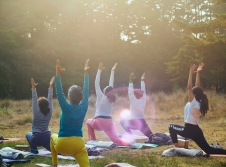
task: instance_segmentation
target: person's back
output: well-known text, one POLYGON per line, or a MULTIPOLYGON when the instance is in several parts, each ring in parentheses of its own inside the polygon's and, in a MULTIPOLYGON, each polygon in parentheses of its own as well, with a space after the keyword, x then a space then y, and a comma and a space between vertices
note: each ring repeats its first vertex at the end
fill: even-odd
POLYGON ((134 89, 133 81, 135 77, 134 74, 135 73, 131 73, 129 77, 129 81, 128 94, 130 102, 130 111, 131 115, 130 117, 125 119, 121 119, 120 122, 121 125, 127 133, 129 135, 124 135, 131 140, 134 140, 131 129, 134 130, 140 130, 145 136, 150 137, 152 134, 152 132, 145 120, 144 118, 144 114, 146 103, 146 92, 144 78, 145 80, 145 73, 142 74, 141 79, 141 89, 134 89))
POLYGON ((53 133, 51 136, 51 146, 50 144, 52 155, 52 162, 55 167, 57 167, 58 162, 57 155, 59 153, 63 155, 73 155, 76 160, 81 167, 90 167, 87 150, 86 150, 82 132, 82 128, 84 119, 88 108, 89 86, 88 66, 89 60, 86 61, 84 69, 85 72, 84 77, 84 82, 83 89, 79 86, 75 85, 71 86, 68 92, 68 96, 70 103, 68 103, 63 92, 60 74, 63 69, 61 69, 60 61, 57 60, 55 83, 56 93, 59 104, 62 111, 60 117, 60 127, 58 135, 53 133))
POLYGON ((48 91, 48 100, 44 97, 38 98, 37 94, 36 89, 37 84, 35 82, 33 78, 31 78, 32 92, 32 110, 33 114, 32 123, 32 132, 28 132, 26 135, 26 138, 30 146, 31 153, 38 154, 37 146, 42 146, 46 148, 48 150, 50 150, 50 138, 51 134, 49 126, 49 123, 52 116, 53 107, 52 102, 53 92, 53 88, 54 78, 51 79, 50 84, 48 91))
POLYGON ((86 122, 88 130, 88 139, 91 140, 96 140, 96 138, 94 130, 102 131, 106 132, 105 133, 109 138, 109 139, 118 145, 130 145, 130 142, 121 139, 117 136, 115 128, 112 119, 111 114, 113 105, 116 100, 115 91, 113 87, 114 79, 114 72, 116 68, 117 64, 117 63, 114 65, 111 71, 111 74, 109 82, 109 86, 107 86, 103 89, 103 93, 101 90, 100 85, 100 77, 101 73, 104 68, 102 62, 99 63, 99 64, 97 73, 95 81, 95 87, 97 98, 95 114, 95 118, 93 120, 92 118, 87 120, 86 122))

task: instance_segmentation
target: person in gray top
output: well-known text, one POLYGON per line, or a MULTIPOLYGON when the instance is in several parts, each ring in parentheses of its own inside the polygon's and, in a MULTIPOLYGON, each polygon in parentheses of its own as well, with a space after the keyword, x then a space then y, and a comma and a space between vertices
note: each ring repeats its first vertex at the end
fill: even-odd
POLYGON ((52 77, 50 81, 50 83, 48 91, 48 100, 44 97, 42 97, 38 98, 36 90, 37 82, 36 84, 33 78, 31 78, 32 94, 32 110, 33 114, 32 123, 32 132, 28 132, 26 135, 26 138, 29 144, 31 153, 38 154, 38 152, 37 147, 42 146, 48 150, 50 151, 50 139, 51 133, 49 127, 49 123, 52 116, 53 107, 52 102, 53 95, 53 91, 54 77, 52 77))

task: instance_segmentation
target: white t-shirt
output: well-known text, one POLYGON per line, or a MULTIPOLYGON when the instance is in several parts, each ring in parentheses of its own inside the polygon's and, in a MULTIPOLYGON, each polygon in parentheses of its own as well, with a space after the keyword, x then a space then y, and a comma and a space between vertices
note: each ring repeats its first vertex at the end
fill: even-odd
POLYGON ((195 98, 191 101, 193 102, 188 102, 185 107, 184 110, 184 122, 191 124, 196 125, 199 123, 199 119, 201 115, 200 108, 200 104, 195 98))
POLYGON ((130 107, 131 117, 130 117, 131 119, 136 118, 138 118, 143 119, 144 117, 144 112, 146 104, 146 95, 145 82, 143 81, 141 81, 141 91, 143 91, 143 96, 139 99, 136 98, 133 91, 133 83, 129 83, 128 94, 130 102, 130 107))
MULTIPOLYGON (((100 87, 100 76, 102 71, 98 69, 95 81, 95 88, 97 97, 96 106, 95 117, 100 116, 111 116, 112 106, 113 108, 113 103, 110 103, 108 98, 103 93, 100 87)), ((113 88, 114 78, 114 71, 111 71, 110 79, 109 82, 109 86, 112 86, 113 88)))

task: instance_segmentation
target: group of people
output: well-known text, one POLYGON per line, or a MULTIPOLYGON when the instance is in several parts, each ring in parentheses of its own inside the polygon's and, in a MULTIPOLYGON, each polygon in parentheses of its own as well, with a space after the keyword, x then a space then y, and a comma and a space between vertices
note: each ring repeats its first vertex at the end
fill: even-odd
MULTIPOLYGON (((60 73, 65 70, 61 68, 60 60, 57 60, 56 67, 56 76, 51 79, 48 91, 48 100, 44 97, 38 98, 36 90, 37 83, 31 77, 32 95, 32 109, 33 113, 32 126, 32 132, 27 132, 26 137, 32 153, 38 154, 37 146, 43 146, 52 153, 52 162, 54 167, 57 167, 58 161, 57 156, 58 154, 67 155, 72 155, 81 167, 90 167, 88 156, 83 137, 82 128, 85 116, 88 109, 89 87, 89 60, 86 61, 84 67, 84 81, 83 90, 79 85, 74 85, 69 88, 67 97, 69 101, 68 103, 63 91, 60 73), (58 134, 51 134, 49 127, 49 123, 53 112, 52 97, 53 99, 53 85, 54 83, 59 104, 62 111, 60 117, 60 126, 58 134)), ((188 83, 188 94, 189 100, 184 109, 184 118, 185 126, 171 124, 169 127, 170 136, 176 148, 178 145, 177 134, 195 141, 200 148, 208 154, 226 154, 226 150, 210 147, 205 139, 202 131, 198 126, 200 115, 205 116, 208 109, 208 100, 206 95, 200 85, 200 74, 203 69, 204 64, 200 64, 199 66, 193 65, 190 67, 188 83), (192 77, 196 72, 196 78, 195 87, 192 87, 192 77)), ((102 91, 100 87, 100 77, 104 66, 102 62, 100 62, 96 76, 95 83, 96 96, 97 96, 94 118, 88 119, 86 123, 88 130, 88 140, 96 140, 95 130, 105 132, 109 139, 118 145, 130 146, 133 142, 133 140, 128 140, 118 137, 111 116, 112 108, 116 99, 116 92, 113 86, 114 84, 114 74, 117 66, 117 62, 112 68, 109 83, 102 91)), ((129 136, 133 139, 133 135, 131 130, 139 130, 146 136, 150 138, 153 134, 144 117, 144 113, 146 104, 145 73, 141 76, 141 89, 134 89, 133 82, 135 77, 133 72, 129 77, 128 95, 130 102, 130 109, 131 115, 128 119, 123 119, 119 122, 129 136)))

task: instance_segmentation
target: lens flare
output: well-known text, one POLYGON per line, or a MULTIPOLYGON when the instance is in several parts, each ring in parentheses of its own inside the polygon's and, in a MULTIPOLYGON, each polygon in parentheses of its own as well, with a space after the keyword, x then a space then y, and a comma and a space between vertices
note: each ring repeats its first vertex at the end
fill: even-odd
POLYGON ((127 109, 125 109, 121 111, 120 116, 122 119, 128 119, 129 118, 131 114, 129 110, 127 109))

